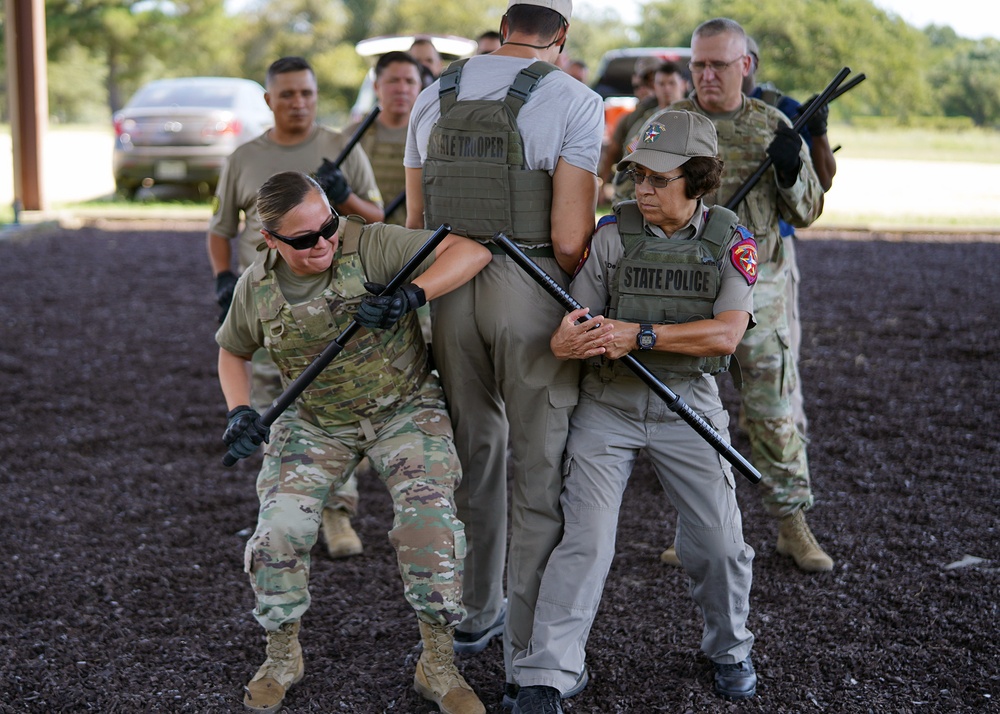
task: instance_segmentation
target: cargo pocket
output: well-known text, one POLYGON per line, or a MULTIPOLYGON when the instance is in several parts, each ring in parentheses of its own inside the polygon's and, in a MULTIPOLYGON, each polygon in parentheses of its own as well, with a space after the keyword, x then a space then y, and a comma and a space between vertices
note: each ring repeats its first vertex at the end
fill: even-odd
POLYGON ((420 431, 429 436, 453 438, 453 429, 448 415, 446 411, 441 409, 429 409, 423 409, 413 414, 412 419, 414 424, 420 431))
POLYGON ((464 528, 461 528, 454 531, 454 540, 455 558, 459 560, 464 560, 467 552, 467 542, 464 528))
MULTIPOLYGON (((731 443, 731 438, 728 432, 728 428, 730 420, 728 411, 722 409, 710 416, 706 416, 707 420, 719 434, 723 436, 727 442, 731 443)), ((721 467, 727 483, 731 490, 736 488, 735 478, 732 466, 728 460, 720 453, 716 452, 721 467)))

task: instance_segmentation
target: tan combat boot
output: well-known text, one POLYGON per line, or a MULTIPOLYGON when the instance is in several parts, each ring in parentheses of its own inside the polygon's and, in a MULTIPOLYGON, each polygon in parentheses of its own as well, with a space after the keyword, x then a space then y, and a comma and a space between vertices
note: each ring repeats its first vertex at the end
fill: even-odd
POLYGON ((267 632, 266 660, 245 688, 244 704, 246 708, 254 712, 272 714, 280 710, 287 690, 303 678, 304 666, 301 647, 298 640, 300 622, 292 622, 281 625, 278 630, 267 632))
POLYGON ((672 545, 662 552, 660 556, 661 562, 674 566, 680 567, 681 563, 676 553, 675 547, 672 545))
POLYGON ((779 519, 779 532, 776 549, 779 554, 791 556, 799 569, 809 572, 820 572, 833 570, 833 561, 821 548, 806 522, 804 510, 800 509, 794 513, 779 519))
POLYGON ((453 637, 455 628, 450 626, 428 624, 420 619, 419 624, 423 647, 421 655, 416 665, 414 680, 415 690, 425 699, 435 702, 443 714, 485 714, 485 707, 470 686, 458 671, 454 663, 453 637))
POLYGON ((322 510, 322 531, 330 557, 337 559, 362 554, 363 546, 358 536, 351 525, 349 514, 342 508, 331 508, 327 507, 322 510))

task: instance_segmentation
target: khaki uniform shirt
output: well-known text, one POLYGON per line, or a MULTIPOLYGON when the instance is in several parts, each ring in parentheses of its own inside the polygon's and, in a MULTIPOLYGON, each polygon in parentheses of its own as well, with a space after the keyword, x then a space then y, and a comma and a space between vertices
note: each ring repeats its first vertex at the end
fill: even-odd
MULTIPOLYGON (((277 145, 269 137, 267 132, 233 151, 222 170, 213 205, 214 210, 209 226, 210 231, 230 239, 239 236, 238 265, 240 273, 255 260, 257 245, 264 242, 255 206, 257 190, 269 178, 276 173, 292 170, 312 174, 320 167, 324 158, 334 161, 345 145, 349 136, 322 126, 316 126, 312 135, 304 142, 291 146, 277 145), (242 211, 245 219, 240 232, 240 215, 242 211)), ((369 160, 361 148, 356 145, 343 162, 341 169, 352 190, 357 196, 381 205, 381 198, 369 160)))

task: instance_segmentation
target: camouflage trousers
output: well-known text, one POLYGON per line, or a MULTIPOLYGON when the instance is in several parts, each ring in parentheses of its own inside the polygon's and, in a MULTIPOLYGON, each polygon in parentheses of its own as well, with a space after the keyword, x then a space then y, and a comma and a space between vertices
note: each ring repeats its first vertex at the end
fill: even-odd
POLYGON ((740 425, 747 434, 751 445, 751 461, 761 473, 762 480, 758 486, 765 507, 775 518, 788 515, 801 508, 810 508, 813 503, 805 436, 795 417, 795 401, 801 402, 798 368, 788 316, 788 281, 790 277, 787 264, 777 269, 770 263, 761 265, 758 279, 754 287, 754 310, 757 326, 747 331, 735 353, 742 373, 742 409, 740 425))
POLYGON ((451 423, 444 407, 443 394, 435 378, 429 377, 417 394, 388 421, 377 424, 364 423, 327 430, 294 416, 274 422, 256 485, 260 504, 257 526, 245 549, 245 564, 256 598, 255 617, 266 630, 276 630, 281 624, 299 620, 310 605, 309 580, 310 552, 317 539, 322 509, 332 487, 342 482, 365 455, 390 492, 394 511, 393 527, 388 536, 396 551, 406 599, 421 619, 432 624, 456 624, 466 617, 462 599, 463 560, 465 553, 464 527, 455 514, 453 491, 461 479, 461 468, 453 443, 451 423))
MULTIPOLYGON (((251 406, 262 414, 283 391, 279 369, 266 350, 262 348, 254 353, 252 361, 252 377, 251 406)), ((327 507, 340 508, 353 518, 357 513, 359 499, 356 475, 352 472, 345 481, 333 487, 326 503, 327 507)), ((289 408, 290 412, 296 408, 294 404, 289 408)))

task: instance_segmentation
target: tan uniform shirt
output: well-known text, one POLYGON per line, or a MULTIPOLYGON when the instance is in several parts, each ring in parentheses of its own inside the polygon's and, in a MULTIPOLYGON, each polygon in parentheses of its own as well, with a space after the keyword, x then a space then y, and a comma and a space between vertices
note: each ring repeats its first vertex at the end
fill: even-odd
MULTIPOLYGON (((313 174, 320 166, 324 158, 335 160, 350 136, 318 125, 309 139, 292 147, 274 143, 266 132, 257 138, 237 148, 228 159, 221 173, 214 203, 214 210, 209 227, 210 231, 230 239, 239 236, 238 264, 241 273, 255 260, 257 244, 264 243, 255 205, 257 190, 269 178, 276 173, 292 170, 313 174), (240 232, 240 215, 242 211, 246 219, 240 232)), ((371 165, 363 150, 356 145, 343 162, 341 169, 351 189, 357 196, 381 205, 381 198, 371 165)))

